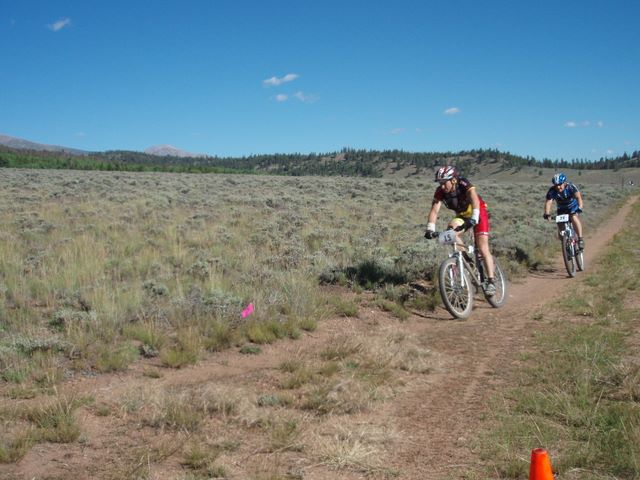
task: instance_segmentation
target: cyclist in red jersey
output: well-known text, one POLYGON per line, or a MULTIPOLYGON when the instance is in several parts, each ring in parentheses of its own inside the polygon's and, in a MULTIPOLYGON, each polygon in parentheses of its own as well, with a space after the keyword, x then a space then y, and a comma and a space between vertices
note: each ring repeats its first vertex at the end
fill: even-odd
POLYGON ((425 234, 425 238, 434 238, 435 226, 439 211, 442 203, 457 214, 448 224, 448 228, 452 229, 463 225, 468 229, 473 227, 476 246, 482 255, 487 273, 487 282, 483 287, 486 294, 490 296, 495 294, 496 289, 494 281, 494 264, 489 245, 489 234, 490 230, 488 213, 486 204, 478 194, 475 188, 467 178, 459 177, 455 166, 443 166, 436 171, 435 180, 439 185, 435 191, 430 212, 428 217, 427 230, 425 234))

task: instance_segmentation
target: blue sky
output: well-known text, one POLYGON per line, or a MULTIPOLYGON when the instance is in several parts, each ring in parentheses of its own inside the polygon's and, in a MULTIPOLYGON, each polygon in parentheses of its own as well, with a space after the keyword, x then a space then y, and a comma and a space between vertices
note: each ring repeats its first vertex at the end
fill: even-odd
POLYGON ((610 157, 640 149, 640 2, 633 0, 570 1, 468 0, 431 1, 327 0, 268 1, 231 0, 76 0, 0 0, 0 134, 93 151, 118 149, 141 150, 153 145, 169 144, 188 151, 223 156, 284 152, 330 152, 346 147, 368 149, 402 149, 408 151, 456 151, 475 148, 496 148, 524 156, 557 159, 610 157))

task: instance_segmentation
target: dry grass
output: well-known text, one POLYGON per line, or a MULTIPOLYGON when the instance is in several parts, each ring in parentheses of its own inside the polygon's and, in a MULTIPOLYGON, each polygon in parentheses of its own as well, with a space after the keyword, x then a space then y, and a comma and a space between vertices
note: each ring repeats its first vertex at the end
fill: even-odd
MULTIPOLYGON (((0 220, 2 224, 0 305, 5 326, 0 341, 0 362, 5 380, 23 383, 39 378, 43 382, 56 385, 64 376, 33 363, 33 353, 47 351, 68 371, 94 370, 102 372, 123 371, 138 359, 131 342, 144 357, 159 355, 165 365, 178 368, 197 363, 205 351, 216 351, 249 342, 264 344, 315 329, 319 320, 336 313, 351 317, 358 316, 359 298, 344 300, 329 294, 318 285, 319 281, 345 283, 360 292, 363 287, 380 289, 379 307, 404 320, 409 316, 405 303, 427 309, 432 301, 412 298, 406 287, 413 278, 430 278, 443 252, 421 238, 432 185, 419 179, 297 178, 212 175, 149 174, 98 172, 4 170, 0 182, 0 220), (23 338, 22 346, 54 335, 59 343, 18 348, 14 338, 23 338), (239 314, 250 301, 256 309, 246 321, 239 314)), ((513 199, 539 198, 546 184, 506 184, 489 188, 480 181, 481 191, 491 207, 495 250, 511 274, 523 268, 543 265, 550 231, 539 216, 540 202, 526 202, 513 209, 513 199)), ((591 224, 620 198, 618 191, 607 186, 591 190, 585 186, 586 224, 591 224)))
MULTIPOLYGON (((408 318, 408 308, 431 308, 434 299, 411 296, 407 285, 415 278, 429 279, 444 252, 421 238, 433 184, 415 179, 302 178, 55 171, 2 170, 0 184, 0 392, 7 401, 33 405, 31 410, 3 409, 0 461, 14 463, 25 456, 36 442, 47 440, 77 445, 84 431, 76 413, 78 409, 129 443, 103 446, 106 455, 119 460, 105 467, 113 478, 155 478, 165 466, 179 478, 293 478, 313 466, 391 477, 384 464, 385 447, 396 435, 380 427, 358 425, 357 419, 389 401, 404 387, 404 382, 439 370, 439 360, 421 339, 381 327, 363 334, 344 330, 325 347, 299 353, 253 379, 226 378, 197 385, 170 384, 165 378, 195 369, 214 352, 237 349, 258 362, 270 343, 312 332, 328 317, 339 315, 345 321, 357 321, 364 305, 392 312, 394 323, 408 318), (113 378, 138 374, 143 386, 125 390, 90 407, 72 397, 54 394, 71 380, 81 383, 84 377, 113 378), (366 288, 378 291, 370 305, 361 293, 366 288), (256 309, 248 318, 240 314, 251 301, 256 309), (345 286, 357 294, 341 297, 345 286)), ((480 185, 493 213, 495 249, 513 273, 543 261, 550 231, 539 216, 541 204, 526 201, 514 208, 513 199, 536 198, 546 188, 535 184, 494 186, 480 185)), ((594 224, 620 197, 613 188, 585 190, 590 220, 594 224)))
POLYGON ((387 445, 397 440, 397 432, 385 427, 373 425, 358 426, 346 428, 336 419, 311 438, 311 448, 315 453, 318 462, 334 470, 349 470, 368 475, 381 474, 385 476, 393 477, 396 473, 388 468, 388 459, 385 454, 387 445))

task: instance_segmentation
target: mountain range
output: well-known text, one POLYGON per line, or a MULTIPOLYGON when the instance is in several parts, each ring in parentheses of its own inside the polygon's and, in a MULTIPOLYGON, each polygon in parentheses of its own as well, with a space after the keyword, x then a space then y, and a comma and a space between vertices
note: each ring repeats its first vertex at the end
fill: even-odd
POLYGON ((19 138, 0 134, 0 145, 1 145, 16 149, 35 150, 50 151, 63 152, 75 155, 86 155, 92 152, 90 152, 72 148, 55 145, 42 144, 19 138))
POLYGON ((205 157, 208 155, 188 152, 184 150, 175 147, 171 145, 157 145, 146 148, 143 153, 160 156, 169 156, 186 158, 197 157, 205 157))
MULTIPOLYGON (((87 155, 97 152, 92 152, 63 146, 43 144, 11 136, 0 134, 0 145, 15 149, 28 150, 43 151, 62 152, 74 155, 87 155)), ((169 156, 185 158, 200 157, 206 157, 206 154, 193 153, 180 149, 170 145, 155 145, 147 148, 143 152, 151 155, 162 156, 169 156)))

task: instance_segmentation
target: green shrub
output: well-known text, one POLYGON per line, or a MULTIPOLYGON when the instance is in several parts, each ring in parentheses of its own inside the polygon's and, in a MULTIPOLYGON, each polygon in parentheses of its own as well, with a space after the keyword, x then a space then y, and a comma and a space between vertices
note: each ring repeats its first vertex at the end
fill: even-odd
POLYGON ((90 399, 64 396, 58 396, 54 401, 38 406, 27 409, 24 413, 25 418, 34 424, 37 429, 36 434, 38 441, 46 441, 56 443, 70 443, 78 439, 80 435, 80 427, 74 415, 75 410, 80 406, 88 402, 90 399))
POLYGON ((334 307, 336 314, 347 317, 357 317, 359 307, 358 303, 354 301, 344 300, 340 298, 336 297, 330 301, 331 305, 334 307))
POLYGON ((18 433, 12 438, 5 436, 0 440, 0 463, 16 463, 26 455, 31 448, 37 441, 38 436, 36 432, 33 428, 29 428, 28 430, 18 433))
POLYGON ((244 331, 247 338, 250 341, 257 344, 266 344, 271 343, 279 337, 280 328, 277 322, 272 321, 268 322, 252 322, 245 327, 244 331))
POLYGON ((136 340, 149 347, 155 350, 160 350, 167 341, 166 335, 152 322, 146 322, 137 324, 127 325, 123 330, 123 335, 127 338, 136 340))
POLYGON ((252 345, 248 344, 243 346, 242 346, 239 351, 243 354, 258 354, 262 352, 261 348, 257 345, 252 345))
POLYGON ((237 331, 232 328, 230 324, 223 320, 215 320, 205 325, 205 336, 203 340, 204 348, 208 351, 219 351, 228 348, 238 342, 239 335, 237 331))
POLYGON ((196 363, 198 358, 198 353, 190 350, 185 350, 181 347, 175 346, 164 349, 160 353, 160 358, 163 365, 172 368, 181 368, 188 365, 192 365, 196 363))
POLYGON ((99 347, 98 357, 95 366, 97 370, 104 373, 122 371, 126 370, 130 364, 134 362, 138 357, 138 353, 134 346, 127 344, 114 348, 106 345, 99 347))
POLYGON ((398 304, 384 299, 377 299, 376 304, 382 309, 389 312, 399 319, 403 321, 407 320, 409 318, 410 314, 405 308, 398 304))

